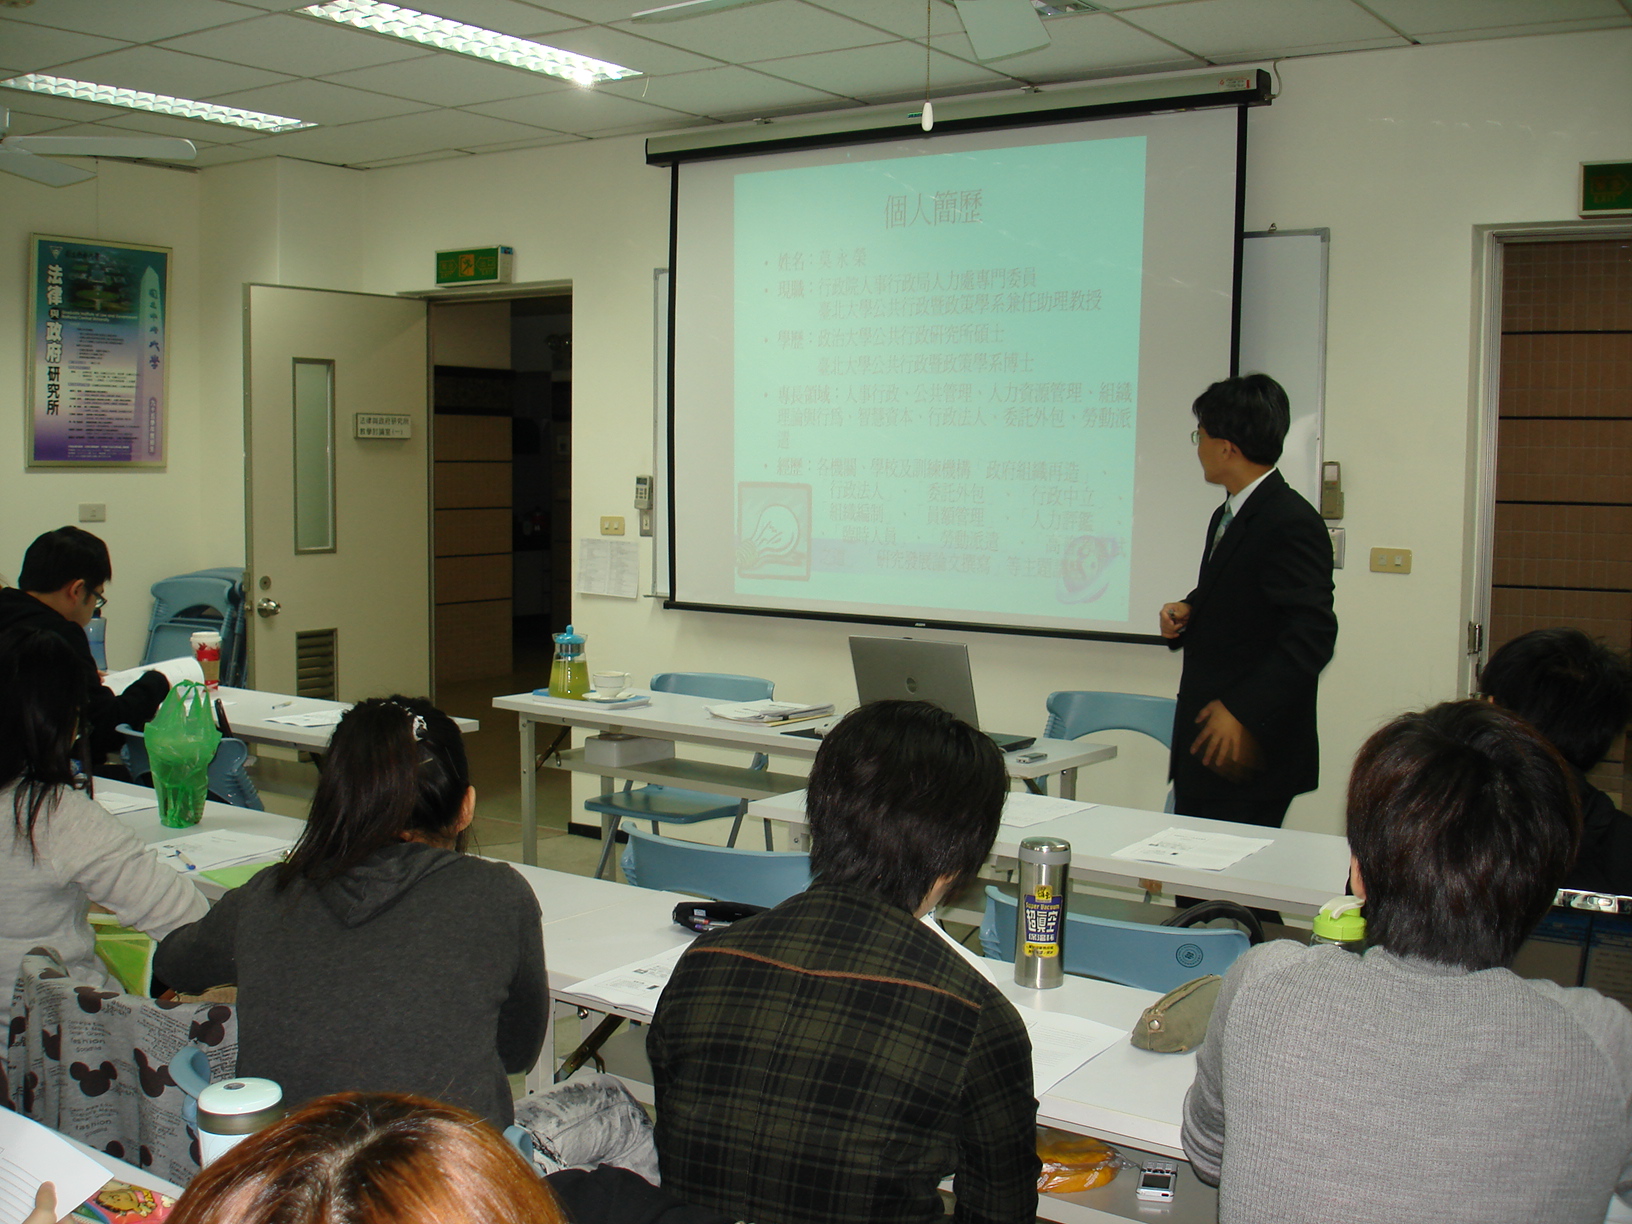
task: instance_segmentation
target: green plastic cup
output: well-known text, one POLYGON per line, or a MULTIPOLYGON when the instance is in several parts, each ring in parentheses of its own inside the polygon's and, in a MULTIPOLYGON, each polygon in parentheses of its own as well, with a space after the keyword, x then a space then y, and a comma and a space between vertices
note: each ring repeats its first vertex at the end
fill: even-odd
POLYGON ((207 796, 207 776, 202 773, 195 779, 189 778, 179 782, 162 781, 156 775, 154 781, 161 824, 166 827, 185 828, 198 824, 202 816, 207 796))

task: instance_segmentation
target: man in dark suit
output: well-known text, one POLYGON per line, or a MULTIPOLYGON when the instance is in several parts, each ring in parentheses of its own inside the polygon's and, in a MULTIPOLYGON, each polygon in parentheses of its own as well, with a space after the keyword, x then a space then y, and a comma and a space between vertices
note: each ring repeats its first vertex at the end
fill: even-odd
POLYGON ((1206 481, 1224 486, 1229 496, 1212 516, 1196 588, 1183 601, 1162 607, 1159 629, 1171 648, 1185 651, 1170 759, 1176 810, 1181 814, 1279 827, 1292 798, 1318 785, 1317 680, 1333 652, 1337 629, 1333 608, 1332 554, 1326 528, 1318 513, 1275 469, 1290 420, 1286 392, 1267 375, 1255 374, 1214 383, 1193 403, 1198 427, 1193 437, 1206 481))

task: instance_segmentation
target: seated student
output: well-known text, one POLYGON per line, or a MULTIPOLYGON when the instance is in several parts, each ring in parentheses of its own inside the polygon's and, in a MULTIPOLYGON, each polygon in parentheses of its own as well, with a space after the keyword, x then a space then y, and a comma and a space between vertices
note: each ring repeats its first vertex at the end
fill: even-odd
POLYGON ((320 1098, 263 1131, 242 1141, 193 1179, 168 1218, 174 1224, 568 1224, 552 1192, 502 1136, 472 1113, 409 1095, 343 1093, 320 1098))
POLYGON ((92 757, 98 762, 121 745, 120 722, 139 727, 151 718, 168 692, 169 682, 161 672, 148 671, 119 695, 103 685, 85 632, 96 610, 104 604, 103 589, 111 577, 111 563, 105 542, 77 527, 67 526, 37 537, 26 552, 16 588, 0 588, 0 631, 20 624, 54 633, 71 648, 73 664, 64 668, 64 675, 77 674, 85 690, 92 757))
POLYGON ((170 934, 156 950, 154 975, 179 990, 197 992, 219 984, 237 984, 240 1038, 237 1073, 276 1080, 291 1103, 339 1090, 410 1091, 470 1109, 501 1129, 513 1119, 507 1075, 529 1070, 542 1048, 549 1001, 539 907, 530 887, 511 866, 461 854, 476 803, 460 732, 451 720, 424 700, 394 697, 364 701, 347 712, 334 733, 304 832, 287 859, 224 896, 205 919, 170 934))
POLYGON ((209 905, 191 882, 163 863, 91 797, 87 779, 77 773, 73 759, 83 751, 85 689, 61 680, 76 664, 74 653, 57 634, 21 625, 0 632, 0 819, 6 831, 0 834, 0 1021, 9 1021, 13 990, 24 955, 38 945, 54 949, 75 978, 102 985, 110 982, 94 950, 94 935, 85 917, 88 901, 110 908, 121 922, 159 938, 205 914, 209 905))
POLYGON ((806 804, 815 881, 810 889, 765 912, 698 939, 682 957, 659 1001, 648 1042, 656 1095, 657 1142, 664 1189, 684 1200, 762 1224, 850 1224, 942 1220, 939 1180, 954 1176, 957 1221, 1029 1222, 1035 1218, 1038 1170, 1029 1038, 1014 1008, 991 983, 917 918, 970 882, 996 838, 1007 782, 1000 754, 989 739, 946 712, 924 703, 885 701, 853 711, 824 739, 810 775, 806 804))
POLYGON ((1587 780, 1587 772, 1603 760, 1613 741, 1632 717, 1632 667, 1624 656, 1576 629, 1558 627, 1536 630, 1511 640, 1494 653, 1480 675, 1482 694, 1524 718, 1552 743, 1570 766, 1582 813, 1582 838, 1575 862, 1565 879, 1563 887, 1632 896, 1632 819, 1587 780))
POLYGON ((1185 1104, 1183 1146, 1198 1176, 1219 1186, 1219 1220, 1311 1224, 1396 1224, 1400 1221, 1598 1224, 1632 1152, 1632 1013, 1594 991, 1517 978, 1506 966, 1547 907, 1575 851, 1579 825, 1566 766, 1535 731, 1512 714, 1483 701, 1461 701, 1402 716, 1373 735, 1359 752, 1349 787, 1348 818, 1356 893, 1364 897, 1370 947, 1362 957, 1341 948, 1274 941, 1249 950, 1226 975, 1185 1104))

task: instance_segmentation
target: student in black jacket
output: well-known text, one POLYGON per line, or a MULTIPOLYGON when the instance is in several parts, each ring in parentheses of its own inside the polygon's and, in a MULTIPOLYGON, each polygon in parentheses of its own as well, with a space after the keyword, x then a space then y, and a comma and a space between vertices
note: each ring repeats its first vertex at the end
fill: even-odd
POLYGON ((1229 495, 1210 520, 1196 587, 1184 600, 1161 608, 1159 627, 1170 648, 1185 652, 1170 756, 1176 811, 1185 815, 1279 827, 1292 798, 1318 785, 1317 680, 1334 649, 1338 625, 1333 610, 1333 557, 1325 525, 1316 511, 1275 469, 1290 421, 1286 392, 1267 375, 1254 374, 1213 384, 1194 402, 1196 452, 1206 481, 1223 486, 1229 495))
POLYGON ((1625 656, 1574 628, 1555 627, 1535 630, 1508 641, 1488 661, 1479 678, 1484 696, 1523 717, 1552 743, 1571 767, 1583 818, 1580 850, 1562 887, 1632 896, 1632 819, 1587 780, 1587 772, 1603 760, 1612 743, 1632 717, 1632 666, 1625 656))
POLYGON ((62 638, 74 652, 77 676, 72 679, 85 687, 92 754, 98 762, 121 745, 122 737, 116 729, 121 722, 138 728, 153 716, 170 688, 164 674, 150 670, 118 695, 103 684, 85 632, 96 610, 104 604, 104 589, 111 576, 111 562, 106 544, 96 536, 70 525, 38 536, 25 553, 17 588, 0 589, 0 632, 21 624, 44 630, 62 638))

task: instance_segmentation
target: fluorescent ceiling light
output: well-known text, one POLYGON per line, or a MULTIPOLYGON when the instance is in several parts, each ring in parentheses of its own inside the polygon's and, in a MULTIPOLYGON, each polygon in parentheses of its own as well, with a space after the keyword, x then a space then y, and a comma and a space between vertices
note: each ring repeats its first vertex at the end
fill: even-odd
POLYGON ((552 75, 584 85, 642 75, 639 71, 553 47, 375 0, 335 0, 294 10, 301 13, 412 42, 542 74, 552 75))
POLYGON ((77 99, 90 102, 195 119, 220 124, 268 132, 284 132, 317 126, 313 123, 298 119, 164 95, 39 74, 27 74, 0 81, 0 87, 77 99))

